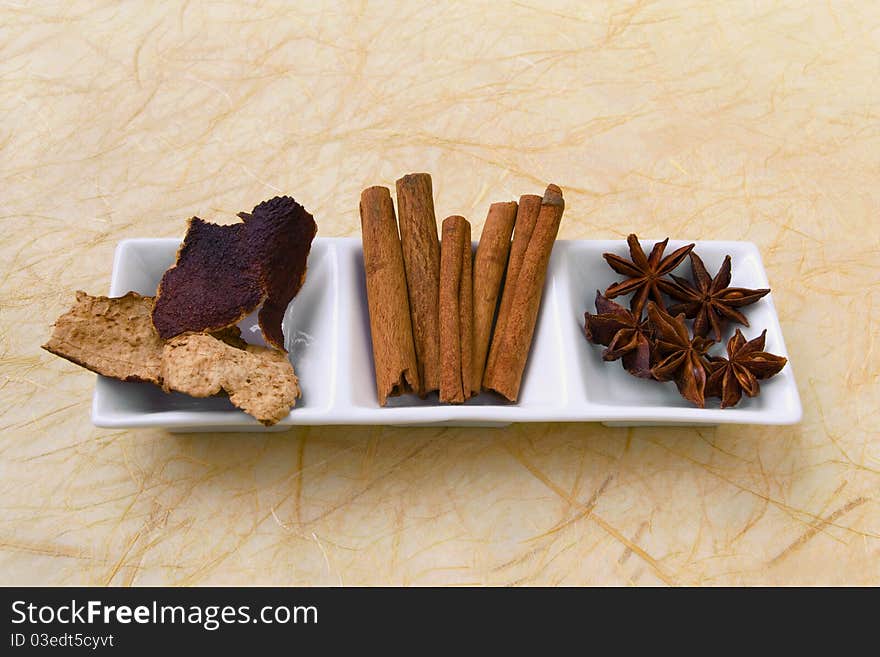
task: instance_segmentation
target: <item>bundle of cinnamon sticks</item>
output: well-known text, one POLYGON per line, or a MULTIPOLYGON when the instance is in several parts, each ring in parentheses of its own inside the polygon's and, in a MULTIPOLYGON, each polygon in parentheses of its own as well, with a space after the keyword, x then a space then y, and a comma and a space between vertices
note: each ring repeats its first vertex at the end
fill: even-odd
POLYGON ((409 174, 396 181, 397 218, 388 187, 371 187, 362 191, 360 203, 364 259, 377 392, 380 405, 385 405, 388 397, 413 392, 423 397, 437 390, 442 403, 461 403, 485 390, 495 391, 510 401, 517 401, 537 319, 548 263, 564 209, 562 191, 554 184, 548 186, 543 197, 528 194, 516 201, 491 204, 476 253, 472 252, 470 223, 460 215, 449 216, 442 222, 442 244, 438 237, 431 177, 427 173, 409 174))

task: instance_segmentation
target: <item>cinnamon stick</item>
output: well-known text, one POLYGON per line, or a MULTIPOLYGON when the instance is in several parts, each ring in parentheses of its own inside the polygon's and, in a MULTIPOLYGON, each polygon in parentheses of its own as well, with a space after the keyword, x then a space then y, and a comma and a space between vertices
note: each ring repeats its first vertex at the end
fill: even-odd
POLYGON ((490 359, 484 377, 484 386, 501 394, 511 401, 516 401, 529 352, 539 309, 548 264, 564 208, 564 202, 560 188, 552 183, 546 189, 533 227, 528 236, 520 235, 520 225, 516 225, 508 274, 503 297, 507 297, 510 286, 510 301, 504 318, 499 317, 490 352, 490 359), (519 260, 516 271, 511 271, 515 251, 519 260))
POLYGON ((443 221, 442 230, 441 269, 439 293, 440 401, 450 403, 462 403, 472 395, 472 332, 473 310, 470 224, 462 216, 450 216, 443 221))
POLYGON ((420 386, 418 392, 421 397, 440 387, 440 356, 438 314, 440 278, 440 246, 434 209, 431 176, 426 173, 413 173, 396 180, 398 215, 414 340, 420 386))
POLYGON ((542 197, 537 195, 522 195, 519 200, 513 237, 501 301, 497 315, 496 323, 483 378, 483 387, 488 387, 486 375, 489 371, 495 371, 501 342, 498 336, 503 335, 510 313, 515 292, 515 283, 522 265, 523 258, 541 209, 542 197))
POLYGON ((384 406, 388 397, 420 389, 401 245, 398 235, 393 205, 389 190, 384 187, 370 187, 361 193, 360 208, 364 262, 378 401, 384 406))
POLYGON ((473 265, 473 362, 472 392, 477 395, 481 386, 498 300, 511 246, 510 241, 517 213, 517 202, 505 202, 491 204, 482 232, 473 265))
POLYGON ((475 387, 479 389, 479 384, 474 381, 474 374, 472 356, 473 332, 473 286, 472 263, 473 254, 472 247, 471 227, 468 221, 464 221, 464 234, 462 252, 462 270, 460 288, 460 332, 462 367, 462 389, 465 400, 473 396, 475 387))

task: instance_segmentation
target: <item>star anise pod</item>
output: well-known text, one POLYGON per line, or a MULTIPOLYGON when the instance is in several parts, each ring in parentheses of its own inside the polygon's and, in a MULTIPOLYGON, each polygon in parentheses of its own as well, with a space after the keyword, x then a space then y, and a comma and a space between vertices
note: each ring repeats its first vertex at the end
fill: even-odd
POLYGON ((648 316, 654 332, 654 348, 652 374, 659 381, 675 381, 679 391, 684 398, 702 408, 705 406, 706 369, 707 363, 706 352, 713 341, 701 336, 691 336, 685 323, 683 313, 674 317, 652 302, 648 302, 648 316))
POLYGON ((611 253, 606 253, 602 255, 614 271, 629 277, 629 279, 610 285, 605 292, 606 297, 610 299, 633 292, 630 307, 636 315, 640 316, 649 297, 662 308, 666 308, 660 291, 668 292, 675 284, 664 277, 672 272, 693 248, 694 244, 684 246, 663 258, 663 254, 668 243, 668 238, 655 244, 649 256, 645 254, 635 234, 630 234, 627 239, 631 257, 631 262, 611 253))
POLYGON ((631 311, 604 296, 597 289, 595 303, 597 314, 585 313, 585 332, 587 340, 594 344, 599 344, 607 347, 603 352, 603 359, 611 362, 620 358, 625 369, 635 376, 643 378, 652 378, 650 363, 650 344, 649 340, 650 330, 648 320, 643 321, 631 311))
POLYGON ((708 396, 721 397, 721 408, 734 407, 740 400, 743 393, 750 397, 756 397, 760 391, 758 381, 767 379, 778 373, 787 364, 787 358, 764 352, 766 331, 748 342, 741 332, 738 328, 735 334, 728 342, 727 347, 728 358, 710 356, 708 366, 709 375, 705 392, 708 396))
POLYGON ((663 289, 672 297, 683 302, 669 307, 669 313, 674 314, 683 312, 687 318, 695 319, 693 330, 696 335, 707 336, 712 329, 716 343, 722 339, 722 328, 725 320, 729 319, 749 327, 748 319, 737 308, 752 304, 770 292, 769 288, 755 290, 729 286, 731 279, 731 259, 728 254, 714 278, 710 276, 703 262, 697 254, 690 252, 690 262, 694 280, 693 284, 686 279, 672 275, 676 285, 663 289))

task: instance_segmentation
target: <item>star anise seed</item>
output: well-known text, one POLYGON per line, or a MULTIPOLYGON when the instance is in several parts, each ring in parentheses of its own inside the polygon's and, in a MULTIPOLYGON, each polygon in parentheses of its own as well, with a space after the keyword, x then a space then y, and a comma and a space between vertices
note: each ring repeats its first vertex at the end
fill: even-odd
POLYGON ((682 247, 663 258, 663 254, 668 243, 668 239, 655 243, 649 257, 645 254, 635 234, 630 234, 627 239, 631 257, 631 262, 613 253, 602 254, 613 270, 628 277, 629 279, 610 285, 605 292, 606 297, 610 299, 626 294, 633 293, 630 303, 630 307, 636 316, 640 316, 649 297, 662 308, 666 308, 660 291, 668 292, 676 284, 663 278, 672 272, 693 248, 693 244, 682 247))
POLYGON ((724 322, 729 319, 749 327, 748 319, 737 308, 752 304, 770 292, 769 288, 755 290, 729 286, 731 279, 731 256, 726 256, 722 265, 714 278, 710 276, 701 258, 696 253, 690 252, 689 257, 694 280, 693 284, 686 279, 672 275, 676 284, 663 289, 672 297, 683 302, 671 306, 668 311, 672 314, 684 313, 687 318, 695 319, 693 329, 695 335, 706 336, 712 331, 716 342, 721 341, 724 322))
POLYGON ((721 409, 735 406, 741 399, 743 393, 750 397, 756 397, 760 391, 758 381, 767 379, 778 373, 787 364, 787 358, 764 352, 766 333, 766 329, 757 338, 747 341, 738 328, 735 334, 728 342, 727 347, 728 358, 710 356, 708 364, 709 375, 707 380, 706 391, 707 396, 721 397, 721 409))
POLYGON ((650 360, 649 324, 647 320, 641 321, 634 313, 604 296, 597 290, 595 302, 597 314, 585 313, 585 332, 587 340, 594 344, 599 344, 607 347, 603 352, 603 360, 612 361, 620 358, 625 369, 635 376, 643 378, 652 378, 650 360))
POLYGON ((683 313, 673 317, 667 312, 652 302, 647 302, 648 316, 655 335, 652 374, 659 381, 674 380, 682 396, 701 408, 705 406, 706 369, 707 363, 706 352, 713 341, 700 336, 691 336, 685 323, 683 313))

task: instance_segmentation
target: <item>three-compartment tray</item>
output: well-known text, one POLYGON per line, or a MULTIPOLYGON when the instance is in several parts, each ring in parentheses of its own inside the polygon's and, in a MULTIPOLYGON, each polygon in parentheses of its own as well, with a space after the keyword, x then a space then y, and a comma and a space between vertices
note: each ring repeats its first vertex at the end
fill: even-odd
MULTIPOLYGON (((535 333, 518 403, 510 403, 491 393, 484 393, 461 405, 439 405, 436 393, 424 400, 409 395, 390 399, 386 408, 377 405, 361 244, 358 238, 315 238, 310 255, 306 282, 287 310, 283 324, 286 343, 304 394, 290 414, 271 429, 282 430, 293 425, 422 425, 501 426, 515 422, 602 422, 613 425, 664 424, 792 424, 800 421, 802 410, 790 362, 776 377, 761 384, 762 395, 745 399, 735 408, 721 410, 713 399, 701 410, 680 397, 673 383, 660 384, 631 377, 616 363, 603 363, 600 348, 589 344, 583 336, 584 311, 594 311, 594 293, 620 278, 606 266, 602 252, 628 253, 625 241, 591 240, 557 241, 552 253, 535 333)), ((125 383, 98 376, 92 406, 93 424, 103 427, 161 427, 173 431, 236 431, 267 430, 257 421, 237 409, 224 397, 197 399, 178 393, 166 394, 151 384, 125 383)), ((127 239, 117 246, 109 296, 120 296, 131 290, 153 296, 164 271, 174 263, 179 239, 127 239)), ((757 248, 751 242, 697 242, 695 249, 713 272, 728 253, 733 259, 733 285, 754 288, 770 287, 757 248)), ((742 328, 748 339, 767 328, 767 351, 788 357, 771 294, 746 309, 752 328, 742 328)), ((254 314, 240 324, 246 341, 263 344, 254 314)), ((735 327, 729 327, 723 343, 714 349, 720 353, 735 327)), ((670 251, 687 242, 670 242, 670 251)))

